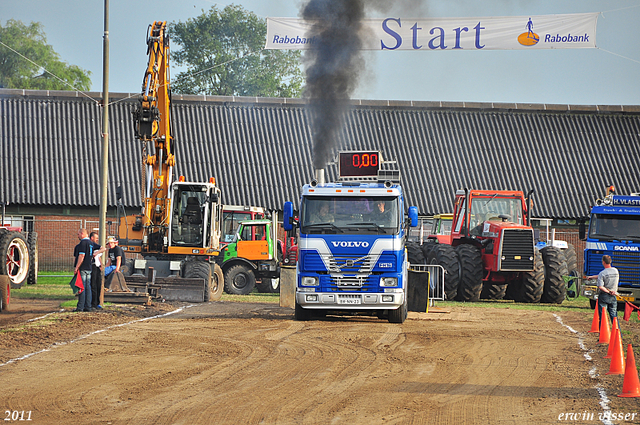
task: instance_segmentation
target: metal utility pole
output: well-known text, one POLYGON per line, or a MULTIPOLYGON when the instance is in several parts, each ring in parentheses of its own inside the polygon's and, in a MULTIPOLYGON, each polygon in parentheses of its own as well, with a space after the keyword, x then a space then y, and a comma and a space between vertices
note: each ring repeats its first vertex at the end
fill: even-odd
MULTIPOLYGON (((109 96, 109 0, 104 0, 104 27, 103 50, 103 98, 102 121, 102 139, 101 184, 100 212, 99 221, 99 243, 102 248, 106 245, 106 219, 107 205, 108 183, 108 146, 109 118, 108 114, 109 96)), ((103 282, 104 278, 103 273, 99 273, 100 276, 98 285, 99 289, 99 305, 104 305, 104 297, 103 282)), ((105 252, 102 256, 102 264, 104 264, 107 255, 105 252)))
POLYGON ((108 182, 108 154, 109 142, 108 138, 109 126, 109 117, 108 113, 109 97, 109 4, 109 0, 104 0, 104 28, 103 51, 103 98, 102 121, 102 134, 101 189, 99 226, 99 244, 105 247, 106 237, 106 220, 107 204, 108 182))

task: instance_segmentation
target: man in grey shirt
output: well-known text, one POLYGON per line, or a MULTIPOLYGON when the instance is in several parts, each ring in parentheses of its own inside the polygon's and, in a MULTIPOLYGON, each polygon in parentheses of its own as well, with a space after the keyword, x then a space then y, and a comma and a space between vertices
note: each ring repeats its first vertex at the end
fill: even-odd
POLYGON ((614 317, 617 317, 617 300, 616 295, 618 287, 619 277, 619 273, 617 269, 611 265, 612 261, 611 257, 608 255, 603 255, 602 260, 604 268, 597 276, 588 276, 587 279, 592 279, 597 277, 598 295, 598 304, 600 309, 601 309, 606 307, 612 322, 614 317))

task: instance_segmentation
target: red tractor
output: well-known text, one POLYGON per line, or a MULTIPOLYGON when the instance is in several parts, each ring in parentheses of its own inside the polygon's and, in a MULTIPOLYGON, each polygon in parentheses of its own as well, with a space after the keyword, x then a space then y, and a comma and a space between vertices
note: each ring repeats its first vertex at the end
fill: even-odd
POLYGON ((456 191, 450 243, 430 243, 423 245, 423 254, 428 264, 440 264, 446 269, 445 288, 447 299, 465 301, 476 301, 481 298, 494 299, 508 298, 520 302, 534 303, 539 302, 561 303, 564 299, 566 264, 563 253, 558 248, 550 246, 539 250, 535 247, 534 233, 530 223, 531 213, 531 192, 525 197, 522 191, 465 190, 456 191))

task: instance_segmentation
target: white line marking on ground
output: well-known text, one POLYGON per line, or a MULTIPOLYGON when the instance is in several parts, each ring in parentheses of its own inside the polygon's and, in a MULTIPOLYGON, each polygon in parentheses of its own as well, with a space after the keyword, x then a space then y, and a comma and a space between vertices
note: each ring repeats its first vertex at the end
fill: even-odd
POLYGON ((82 336, 68 342, 58 342, 54 343, 49 347, 17 358, 11 359, 4 363, 0 364, 1 367, 29 358, 35 355, 49 351, 54 348, 77 342, 85 339, 93 335, 115 328, 127 326, 132 324, 168 316, 177 313, 194 306, 193 304, 163 314, 131 321, 126 323, 120 324, 112 325, 104 329, 98 330, 82 336))
POLYGON ((66 309, 62 309, 57 312, 54 312, 46 314, 40 317, 34 318, 27 320, 27 322, 30 322, 43 319, 50 315, 62 312, 66 311, 64 310, 66 309))
MULTIPOLYGON (((592 359, 589 353, 593 352, 593 350, 589 350, 584 344, 583 334, 576 331, 568 325, 564 324, 560 316, 553 314, 556 318, 557 322, 568 329, 573 333, 578 334, 578 343, 581 348, 585 351, 584 355, 587 360, 591 361, 592 359)), ((604 411, 610 411, 609 404, 610 400, 607 396, 604 388, 599 384, 595 387, 600 396, 600 401, 599 403, 604 411)), ((589 372, 589 376, 592 378, 597 378, 597 368, 595 365, 589 372)), ((601 420, 603 424, 608 425, 612 425, 612 422, 603 417, 601 420)))

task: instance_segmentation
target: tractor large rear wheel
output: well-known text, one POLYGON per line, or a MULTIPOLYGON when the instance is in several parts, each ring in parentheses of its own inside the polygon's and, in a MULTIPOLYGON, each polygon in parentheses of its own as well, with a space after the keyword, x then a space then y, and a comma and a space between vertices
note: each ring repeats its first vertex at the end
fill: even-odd
POLYGON ((483 270, 482 255, 480 249, 472 245, 463 244, 456 247, 458 257, 460 266, 460 280, 458 290, 458 299, 462 301, 478 301, 480 298, 482 287, 483 270))
POLYGON ((409 242, 407 242, 406 245, 407 250, 408 260, 410 264, 427 264, 421 248, 418 244, 409 242))
POLYGON ((5 275, 0 275, 0 311, 6 310, 9 308, 10 302, 11 281, 9 277, 5 275))
POLYGON ((573 244, 568 244, 568 248, 562 251, 565 257, 567 268, 567 275, 572 276, 579 277, 577 262, 577 257, 575 248, 573 244))
POLYGON ((29 256, 30 262, 28 275, 27 282, 28 285, 33 285, 37 283, 38 269, 38 236, 36 232, 29 232, 27 239, 29 250, 29 256))
POLYGON ((541 300, 544 303, 555 303, 559 304, 564 301, 566 294, 566 284, 563 276, 567 275, 567 269, 565 259, 561 250, 555 247, 548 246, 541 250, 545 273, 545 277, 543 293, 541 300))
POLYGON ((452 246, 444 244, 438 244, 429 252, 428 264, 439 265, 443 267, 445 271, 444 283, 445 295, 447 300, 454 300, 458 294, 459 278, 459 267, 458 258, 455 250, 452 246))
POLYGON ((246 295, 252 292, 256 283, 255 275, 252 270, 242 264, 238 264, 229 268, 224 277, 225 288, 228 293, 239 295, 246 295))
POLYGON ((482 290, 480 298, 483 299, 500 300, 505 298, 507 288, 507 284, 503 283, 484 282, 482 285, 482 290))
POLYGON ((11 287, 14 289, 20 289, 27 280, 29 272, 29 249, 26 239, 21 232, 2 232, 0 235, 0 258, 4 261, 0 266, 0 274, 9 276, 11 281, 11 287))

